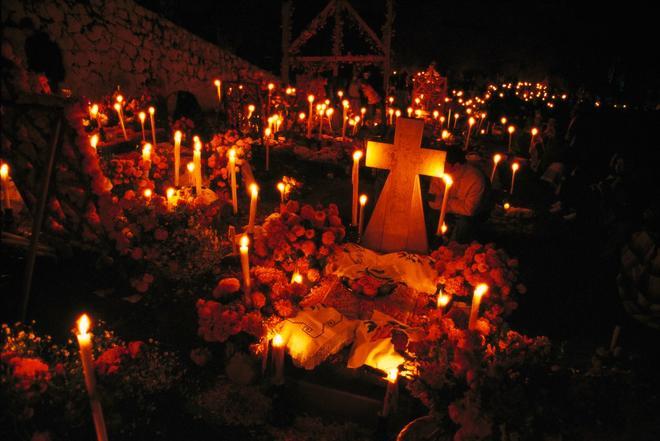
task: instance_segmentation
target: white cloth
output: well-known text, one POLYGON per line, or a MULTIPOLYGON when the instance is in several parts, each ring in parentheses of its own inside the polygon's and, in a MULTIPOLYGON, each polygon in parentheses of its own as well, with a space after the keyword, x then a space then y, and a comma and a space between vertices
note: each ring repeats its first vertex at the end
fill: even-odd
POLYGON ((430 257, 406 252, 387 253, 382 255, 353 243, 347 243, 335 254, 326 267, 326 272, 341 277, 346 277, 353 280, 368 275, 387 283, 404 283, 409 287, 421 292, 432 294, 437 290, 435 281, 437 274, 433 267, 433 261, 430 257))
POLYGON ((320 306, 315 306, 301 311, 294 317, 285 320, 278 325, 277 331, 282 337, 295 364, 309 370, 313 369, 329 357, 338 352, 344 347, 353 342, 355 330, 360 321, 351 320, 341 314, 335 308, 320 306))

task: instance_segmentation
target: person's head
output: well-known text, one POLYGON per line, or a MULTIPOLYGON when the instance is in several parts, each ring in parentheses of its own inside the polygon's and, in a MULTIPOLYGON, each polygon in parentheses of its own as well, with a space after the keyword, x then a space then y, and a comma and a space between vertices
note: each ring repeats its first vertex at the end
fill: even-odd
POLYGON ((450 174, 461 167, 466 163, 466 159, 465 155, 463 151, 460 147, 456 146, 448 146, 446 152, 445 167, 445 171, 450 174))

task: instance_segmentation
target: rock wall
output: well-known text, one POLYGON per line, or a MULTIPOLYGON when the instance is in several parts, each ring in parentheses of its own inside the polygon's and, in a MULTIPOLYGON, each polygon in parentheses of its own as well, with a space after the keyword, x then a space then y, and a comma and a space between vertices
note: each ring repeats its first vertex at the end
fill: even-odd
POLYGON ((183 89, 193 93, 203 107, 210 108, 218 101, 213 79, 252 81, 276 80, 273 75, 196 36, 130 0, 2 0, 2 22, 3 30, 2 55, 23 70, 27 70, 29 62, 24 42, 30 37, 43 31, 61 49, 64 78, 59 87, 71 89, 74 95, 93 98, 108 94, 118 85, 128 94, 138 94, 146 90, 153 94, 165 96, 183 89))

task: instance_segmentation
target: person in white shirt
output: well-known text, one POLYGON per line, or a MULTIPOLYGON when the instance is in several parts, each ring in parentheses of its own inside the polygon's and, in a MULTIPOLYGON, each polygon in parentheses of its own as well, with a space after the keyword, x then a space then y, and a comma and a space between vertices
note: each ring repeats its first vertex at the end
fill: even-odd
MULTIPOLYGON (((445 172, 451 176, 453 181, 447 203, 448 222, 453 220, 454 225, 450 227, 450 239, 460 242, 468 242, 475 239, 478 224, 486 218, 491 208, 490 187, 489 180, 479 168, 467 162, 462 150, 457 147, 450 147, 447 151, 445 166, 445 172)), ((429 206, 439 214, 444 193, 444 184, 440 178, 432 178, 429 193, 435 197, 429 202, 429 206)))

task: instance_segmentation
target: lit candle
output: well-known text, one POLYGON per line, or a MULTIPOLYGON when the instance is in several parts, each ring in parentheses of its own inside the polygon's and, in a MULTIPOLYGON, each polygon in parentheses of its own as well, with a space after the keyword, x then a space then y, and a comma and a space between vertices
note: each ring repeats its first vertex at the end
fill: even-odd
POLYGON ((123 134, 124 137, 127 142, 128 138, 123 119, 121 104, 117 102, 117 103, 114 104, 114 109, 117 111, 120 124, 123 134))
POLYGON ((80 347, 80 355, 83 371, 85 383, 91 407, 93 420, 95 428, 97 441, 108 441, 107 433, 101 405, 96 388, 95 369, 93 355, 93 341, 92 343, 93 334, 88 332, 91 324, 88 316, 84 313, 79 319, 77 323, 78 327, 77 339, 80 347))
POLYGON ((194 182, 196 190, 196 194, 197 196, 201 195, 202 186, 201 159, 201 147, 202 149, 201 141, 197 141, 194 145, 193 157, 194 169, 194 182))
POLYGON ((466 139, 464 148, 467 149, 469 144, 470 137, 472 128, 474 125, 476 121, 474 117, 470 117, 468 120, 468 131, 466 139))
POLYGON ((272 135, 272 131, 270 127, 267 127, 264 131, 264 140, 266 157, 265 160, 266 171, 269 171, 269 154, 270 142, 270 138, 272 135))
POLYGON ((436 235, 443 235, 442 228, 444 223, 444 219, 446 214, 446 208, 448 199, 448 195, 450 191, 451 187, 453 183, 451 176, 445 173, 442 178, 445 184, 445 188, 443 198, 438 226, 436 235))
POLYGON ((93 104, 90 109, 90 115, 91 119, 95 119, 97 122, 97 127, 100 128, 99 110, 99 106, 97 104, 93 104))
POLYGON ((194 185, 194 181, 195 181, 194 175, 195 167, 194 162, 188 162, 186 167, 188 172, 189 183, 192 187, 194 185))
POLYGON ((508 150, 509 151, 511 151, 512 142, 512 138, 514 131, 515 133, 515 128, 512 124, 511 126, 509 126, 507 130, 509 135, 508 150))
POLYGON ((148 108, 148 110, 150 117, 150 122, 151 126, 152 136, 153 146, 157 146, 156 136, 155 115, 155 108, 152 106, 148 108))
POLYGON ((248 229, 248 233, 253 234, 256 215, 257 206, 257 202, 259 189, 256 183, 252 183, 250 186, 251 199, 250 204, 249 218, 248 229))
POLYGON ((364 107, 363 106, 360 110, 360 111, 362 122, 361 124, 364 125, 365 116, 366 112, 366 108, 364 107))
POLYGON ((455 113, 454 116, 454 121, 453 128, 456 128, 458 119, 459 119, 460 115, 459 113, 455 113))
POLYGON ((343 100, 342 103, 343 112, 342 115, 342 133, 341 135, 343 139, 345 137, 346 129, 347 117, 347 113, 349 106, 349 101, 347 100, 343 100))
POLYGON ((175 186, 179 187, 180 171, 180 152, 182 136, 182 132, 178 130, 174 132, 174 178, 175 178, 174 182, 175 186))
POLYGON ((334 109, 332 108, 328 108, 325 113, 328 119, 329 131, 331 135, 333 130, 332 125, 332 116, 334 113, 334 109))
POLYGON ((282 181, 277 184, 277 188, 280 193, 281 206, 280 211, 283 211, 283 209, 285 201, 285 185, 282 181))
POLYGON ((142 158, 143 166, 145 173, 147 179, 149 176, 151 164, 151 159, 152 145, 149 143, 145 143, 142 150, 142 158))
POLYGON ((231 180, 231 185, 232 203, 233 213, 236 215, 238 212, 237 197, 237 191, 236 172, 235 167, 236 169, 236 152, 233 148, 229 150, 229 165, 231 180))
POLYGON ((11 209, 11 201, 9 197, 9 167, 7 163, 3 163, 0 167, 0 178, 2 194, 2 208, 9 210, 11 209))
POLYGON ((266 114, 269 114, 270 112, 271 103, 272 91, 273 90, 275 86, 273 83, 269 83, 267 86, 268 91, 267 108, 266 114))
POLYGON ((507 118, 506 117, 502 117, 500 120, 502 127, 504 127, 505 126, 507 122, 507 118))
POLYGON ((441 291, 440 291, 437 298, 437 309, 440 316, 440 318, 443 314, 446 307, 451 299, 451 296, 445 294, 441 291))
POLYGON ((393 123, 394 109, 390 107, 388 111, 389 119, 389 125, 392 125, 393 123))
POLYGON ((469 319, 469 323, 468 328, 473 331, 475 328, 479 313, 479 310, 482 297, 486 294, 489 288, 487 284, 483 283, 477 286, 474 291, 469 319))
POLYGON ((444 116, 440 116, 439 120, 440 122, 440 129, 442 129, 444 125, 445 119, 445 117, 444 116))
POLYGON ((309 117, 307 121, 307 138, 311 137, 312 121, 313 110, 312 107, 315 98, 314 95, 309 94, 307 98, 309 103, 309 114, 308 112, 309 117))
POLYGON ((244 294, 246 306, 250 306, 250 293, 251 283, 249 263, 248 247, 249 243, 249 239, 247 235, 243 235, 240 240, 240 249, 239 247, 241 265, 243 276, 243 282, 244 294))
POLYGON ((148 188, 144 190, 143 194, 145 198, 147 201, 150 200, 153 194, 152 190, 149 188, 148 188))
POLYGON ((408 107, 407 110, 407 112, 409 119, 412 115, 413 109, 412 107, 408 107))
POLYGON ((321 139, 323 126, 324 105, 318 105, 317 107, 319 119, 319 131, 318 135, 319 139, 321 139))
POLYGON ((497 167, 502 158, 503 157, 499 154, 495 154, 493 157, 493 166, 491 175, 490 179, 492 183, 493 182, 497 167))
POLYGON ((222 84, 221 80, 217 79, 214 81, 214 85, 216 86, 219 103, 221 103, 222 97, 222 84))
POLYGON ((255 106, 253 104, 249 104, 251 105, 248 105, 248 114, 247 119, 250 120, 255 109, 255 106))
POLYGON ((167 202, 170 209, 174 207, 175 203, 174 197, 176 193, 176 191, 173 187, 169 187, 166 191, 167 202))
POLYGON ((138 115, 141 124, 141 128, 142 140, 144 143, 146 140, 145 130, 145 126, 144 124, 146 119, 146 115, 145 112, 141 111, 138 115))
POLYGON ((382 412, 381 417, 387 417, 391 411, 396 410, 397 403, 398 387, 398 369, 394 368, 389 370, 387 376, 387 386, 386 393, 384 398, 382 412))
POLYGON ((272 360, 274 368, 274 373, 273 384, 280 385, 284 383, 284 358, 285 344, 282 337, 279 333, 274 336, 272 343, 272 360))
POLYGON ((538 129, 534 127, 534 128, 531 129, 530 149, 530 151, 533 146, 535 137, 538 133, 538 129))
POLYGON ((93 149, 96 150, 98 144, 99 138, 98 134, 95 134, 90 137, 90 144, 93 149))
POLYGON ((512 177, 511 181, 510 194, 513 194, 515 181, 516 172, 517 172, 519 168, 519 164, 516 162, 515 162, 511 165, 512 173, 512 177))
POLYGON ((353 153, 352 185, 352 216, 351 225, 355 227, 358 223, 358 200, 359 178, 359 163, 364 153, 360 150, 358 150, 353 153))
POLYGON ((358 237, 361 238, 363 230, 364 220, 364 208, 366 204, 367 200, 367 196, 363 194, 364 195, 361 195, 359 199, 360 207, 359 213, 358 228, 358 237))

